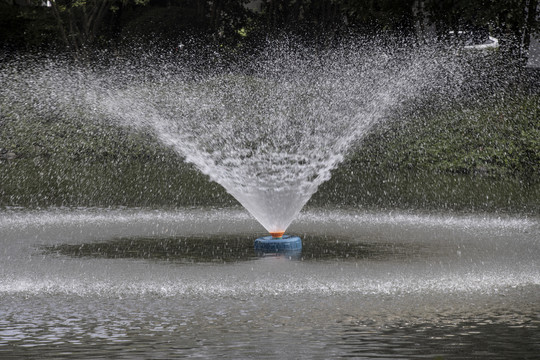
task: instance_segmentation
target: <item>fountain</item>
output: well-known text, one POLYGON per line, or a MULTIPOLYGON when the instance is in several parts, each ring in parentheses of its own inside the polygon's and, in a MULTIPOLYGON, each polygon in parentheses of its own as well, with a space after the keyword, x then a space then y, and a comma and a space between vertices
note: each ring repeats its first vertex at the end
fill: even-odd
MULTIPOLYGON (((282 236, 293 220, 322 183, 330 178, 332 170, 341 162, 351 146, 361 141, 371 128, 407 101, 435 88, 437 78, 446 76, 456 65, 438 60, 440 56, 432 49, 399 49, 373 45, 343 44, 334 49, 315 52, 308 48, 286 42, 272 42, 256 55, 234 62, 224 70, 209 70, 202 74, 191 71, 183 63, 153 64, 153 57, 133 73, 124 63, 94 72, 78 68, 67 75, 53 68, 52 77, 60 79, 52 85, 58 93, 57 82, 63 82, 62 90, 69 89, 73 94, 54 97, 54 105, 40 99, 46 108, 58 106, 58 99, 68 107, 75 103, 93 118, 105 118, 118 124, 152 133, 161 141, 226 189, 272 236, 256 242, 256 248, 268 243, 271 248, 302 246, 298 237, 282 236)), ((43 82, 51 83, 51 71, 45 71, 38 86, 45 87, 43 82)))
MULTIPOLYGON (((75 132, 96 131, 83 140, 99 144, 100 126, 146 135, 145 141, 157 141, 194 168, 177 168, 205 188, 217 182, 243 206, 211 202, 209 197, 196 206, 158 202, 127 207, 121 200, 114 206, 73 201, 28 206, 17 203, 17 182, 36 176, 33 195, 52 187, 60 198, 71 189, 91 188, 93 194, 112 184, 97 174, 104 187, 94 187, 87 172, 99 172, 110 161, 117 175, 127 170, 108 158, 68 159, 56 174, 52 165, 55 154, 26 158, 16 152, 0 161, 0 181, 17 169, 15 181, 0 182, 0 195, 12 191, 0 212, 0 357, 155 358, 195 357, 256 358, 340 358, 406 358, 483 357, 493 359, 534 357, 539 352, 540 222, 537 215, 514 212, 447 211, 428 209, 397 209, 390 204, 366 209, 354 196, 369 191, 377 197, 387 197, 388 186, 373 174, 375 185, 369 187, 352 183, 343 190, 354 204, 322 200, 304 209, 311 196, 334 190, 326 188, 336 170, 348 173, 360 171, 361 165, 343 162, 373 128, 405 113, 408 103, 438 95, 450 98, 469 85, 466 62, 431 47, 412 49, 352 42, 323 50, 275 41, 262 50, 222 64, 217 58, 208 60, 215 68, 155 54, 137 59, 109 59, 91 68, 56 59, 19 59, 0 66, 0 126, 22 123, 32 137, 41 136, 31 126, 40 121, 56 127, 58 137, 72 145, 62 126, 69 122, 75 132), (279 256, 260 256, 253 248, 257 250, 279 256), (271 236, 263 236, 260 223, 271 236)), ((451 191, 462 185, 453 178, 439 186, 454 198, 467 196, 451 191)), ((427 183, 438 179, 421 179, 412 193, 421 196, 427 183)), ((139 191, 156 192, 168 186, 149 184, 139 191)), ((129 194, 133 181, 116 188, 129 194)), ((178 180, 168 194, 181 190, 183 183, 178 180)), ((139 160, 150 167, 156 158, 139 160)), ((498 189, 489 187, 490 202, 498 189)), ((507 194, 506 182, 498 191, 507 194)), ((483 178, 490 187, 496 180, 483 178)))

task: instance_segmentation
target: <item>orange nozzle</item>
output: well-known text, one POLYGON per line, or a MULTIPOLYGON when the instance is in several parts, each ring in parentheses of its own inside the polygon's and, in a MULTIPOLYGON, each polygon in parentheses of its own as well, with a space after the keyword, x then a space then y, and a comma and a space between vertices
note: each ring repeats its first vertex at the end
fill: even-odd
POLYGON ((274 232, 270 232, 270 235, 274 238, 282 238, 283 235, 285 231, 272 231, 274 232))

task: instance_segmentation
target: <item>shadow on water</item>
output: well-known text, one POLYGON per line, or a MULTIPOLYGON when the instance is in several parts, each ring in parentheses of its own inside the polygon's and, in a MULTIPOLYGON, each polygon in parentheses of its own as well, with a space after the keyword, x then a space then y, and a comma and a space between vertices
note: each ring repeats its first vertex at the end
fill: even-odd
POLYGON ((79 258, 100 258, 119 259, 123 258, 165 261, 180 263, 222 263, 255 260, 265 256, 285 255, 293 260, 310 261, 343 261, 403 259, 417 256, 421 249, 418 245, 407 245, 387 243, 378 243, 360 242, 352 238, 320 235, 302 235, 303 247, 301 253, 289 254, 257 254, 254 249, 254 235, 212 235, 210 236, 182 236, 161 238, 151 237, 128 237, 116 238, 108 241, 79 244, 62 244, 48 245, 40 248, 47 254, 54 254, 79 258))

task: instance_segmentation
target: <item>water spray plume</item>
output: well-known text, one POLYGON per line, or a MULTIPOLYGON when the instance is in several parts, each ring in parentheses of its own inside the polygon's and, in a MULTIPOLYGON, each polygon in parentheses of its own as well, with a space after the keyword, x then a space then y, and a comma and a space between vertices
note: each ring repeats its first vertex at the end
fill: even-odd
POLYGON ((407 101, 441 83, 437 77, 447 77, 450 62, 438 61, 432 50, 402 50, 382 46, 350 43, 319 51, 286 42, 269 42, 264 49, 229 66, 201 74, 185 63, 171 60, 165 67, 162 60, 153 62, 151 55, 135 67, 129 60, 91 70, 73 65, 66 66, 59 62, 30 71, 15 72, 19 80, 18 88, 11 87, 7 90, 20 93, 21 83, 34 95, 34 106, 58 112, 63 111, 76 118, 103 120, 150 133, 227 190, 275 237, 280 237, 322 183, 329 179, 333 170, 353 145, 359 143, 368 131, 407 101))

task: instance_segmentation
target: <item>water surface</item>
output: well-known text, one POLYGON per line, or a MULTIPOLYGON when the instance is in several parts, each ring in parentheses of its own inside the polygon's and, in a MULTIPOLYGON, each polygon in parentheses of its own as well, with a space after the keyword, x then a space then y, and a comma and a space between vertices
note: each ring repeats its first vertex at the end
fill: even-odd
POLYGON ((138 209, 92 209, 4 210, 0 215, 1 248, 0 277, 0 354, 1 358, 30 357, 61 358, 167 358, 183 356, 213 358, 461 358, 534 358, 540 351, 540 223, 537 217, 408 212, 371 212, 355 210, 311 210, 304 212, 288 231, 304 238, 304 249, 300 257, 276 256, 258 257, 253 250, 253 239, 265 231, 240 208, 194 208, 165 211, 138 209))

